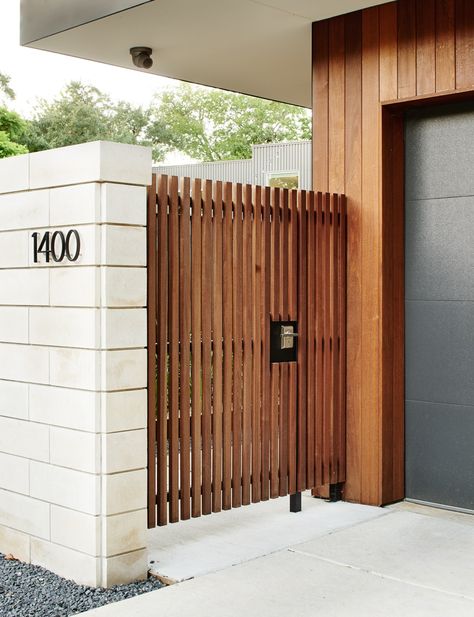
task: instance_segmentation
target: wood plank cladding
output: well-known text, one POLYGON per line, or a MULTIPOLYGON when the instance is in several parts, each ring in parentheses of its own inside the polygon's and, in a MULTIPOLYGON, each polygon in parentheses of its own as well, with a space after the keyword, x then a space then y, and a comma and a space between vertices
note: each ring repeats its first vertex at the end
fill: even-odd
POLYGON ((399 0, 313 24, 313 181, 315 190, 344 193, 347 197, 348 237, 347 390, 347 477, 344 499, 371 504, 389 503, 404 497, 404 334, 403 311, 404 302, 403 201, 403 123, 400 108, 422 103, 441 103, 474 90, 474 2, 470 0, 399 0))

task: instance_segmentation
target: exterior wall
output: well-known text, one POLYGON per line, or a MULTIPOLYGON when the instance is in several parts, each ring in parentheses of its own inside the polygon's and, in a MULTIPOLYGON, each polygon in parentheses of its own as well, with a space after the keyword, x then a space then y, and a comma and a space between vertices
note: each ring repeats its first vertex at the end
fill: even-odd
POLYGON ((309 190, 312 186, 312 168, 311 141, 307 140, 256 145, 252 147, 252 159, 245 160, 225 161, 176 165, 163 165, 154 167, 154 172, 182 177, 199 178, 248 184, 267 185, 267 173, 282 171, 298 171, 300 178, 300 188, 309 190))
POLYGON ((38 564, 86 585, 107 585, 144 577, 147 569, 145 546, 146 516, 146 242, 146 186, 150 180, 151 155, 148 149, 100 142, 0 160, 0 550, 22 560, 38 564), (77 262, 33 263, 33 231, 78 229, 81 240, 81 254, 77 262))
POLYGON ((404 392, 403 303, 404 299, 403 246, 403 109, 416 104, 449 101, 474 91, 474 4, 469 0, 401 0, 317 23, 313 27, 313 176, 315 189, 343 192, 348 196, 348 309, 347 466, 346 499, 371 504, 387 503, 404 497, 404 392))

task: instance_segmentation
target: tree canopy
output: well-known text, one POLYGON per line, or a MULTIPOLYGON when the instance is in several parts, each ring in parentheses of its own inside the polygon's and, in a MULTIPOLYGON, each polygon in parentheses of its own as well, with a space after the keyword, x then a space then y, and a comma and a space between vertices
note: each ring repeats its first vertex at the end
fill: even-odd
MULTIPOLYGON (((125 101, 116 101, 96 87, 72 80, 52 101, 38 100, 31 120, 24 120, 5 105, 0 108, 0 157, 28 151, 32 152, 98 140, 110 140, 124 143, 152 146, 154 161, 162 161, 168 152, 177 150, 195 159, 205 161, 251 158, 251 145, 279 141, 309 139, 311 135, 309 111, 301 108, 242 95, 183 83, 176 87, 157 94, 150 107, 135 106, 125 101)), ((0 73, 0 94, 5 100, 15 98, 8 77, 0 73)))
POLYGON ((299 107, 229 92, 182 83, 179 87, 158 95, 150 109, 151 115, 148 135, 152 141, 159 141, 196 159, 206 161, 214 161, 230 159, 243 159, 251 157, 251 146, 255 144, 292 140, 311 139, 311 117, 308 111, 299 107))
POLYGON ((27 124, 18 114, 8 109, 5 105, 6 101, 15 99, 15 94, 10 85, 10 78, 6 75, 0 72, 0 158, 26 153, 28 151, 26 147, 20 143, 24 134, 27 124))

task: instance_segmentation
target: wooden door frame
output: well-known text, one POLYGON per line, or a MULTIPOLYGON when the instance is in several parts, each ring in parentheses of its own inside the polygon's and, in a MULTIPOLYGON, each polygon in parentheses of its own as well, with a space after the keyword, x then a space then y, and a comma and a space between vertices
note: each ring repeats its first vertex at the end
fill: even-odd
POLYGON ((405 244, 404 240, 405 196, 405 141, 404 136, 405 112, 420 107, 431 107, 474 99, 474 89, 459 91, 447 91, 441 94, 415 97, 382 103, 382 150, 382 252, 383 270, 382 293, 382 355, 383 359, 382 390, 382 401, 384 412, 382 416, 382 442, 385 448, 392 448, 392 453, 385 451, 382 456, 382 503, 388 503, 405 497, 405 308, 405 244))

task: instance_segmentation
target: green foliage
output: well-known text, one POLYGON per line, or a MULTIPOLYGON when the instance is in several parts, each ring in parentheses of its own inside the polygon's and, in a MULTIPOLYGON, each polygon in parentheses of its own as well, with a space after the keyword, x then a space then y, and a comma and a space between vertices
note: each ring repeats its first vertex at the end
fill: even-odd
MULTIPOLYGON (((3 158, 19 154, 23 154, 28 151, 26 147, 20 144, 27 125, 25 121, 16 113, 0 106, 0 158, 3 158)), ((0 72, 0 94, 3 93, 3 98, 14 99, 15 94, 9 85, 10 78, 0 72)))
POLYGON ((15 93, 9 84, 10 84, 11 78, 5 74, 0 72, 0 95, 4 98, 11 100, 15 100, 15 93))
POLYGON ((186 84, 182 84, 177 88, 167 91, 157 96, 150 110, 151 114, 148 135, 151 141, 163 143, 171 149, 176 149, 196 159, 208 161, 251 158, 251 146, 255 144, 311 138, 311 118, 306 109, 238 94, 186 84))
MULTIPOLYGON (((25 133, 23 142, 31 152, 47 149, 55 148, 98 140, 107 140, 130 144, 153 145, 146 138, 145 132, 148 122, 148 113, 142 108, 133 106, 128 103, 120 101, 116 103, 97 88, 77 82, 70 82, 57 98, 52 101, 40 100, 35 110, 34 116, 25 133)), ((154 148, 154 155, 159 159, 163 153, 157 144, 154 148)))

